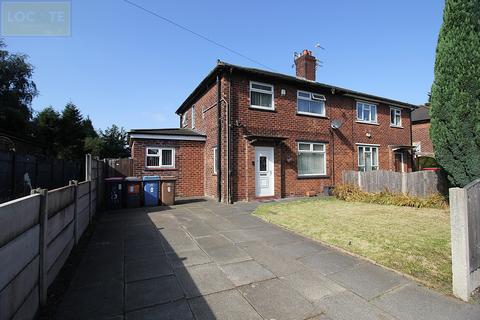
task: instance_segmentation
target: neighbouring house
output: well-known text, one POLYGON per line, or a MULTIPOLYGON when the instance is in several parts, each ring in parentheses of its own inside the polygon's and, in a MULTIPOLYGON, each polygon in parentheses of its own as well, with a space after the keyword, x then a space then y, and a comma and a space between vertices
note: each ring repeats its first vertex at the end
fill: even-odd
POLYGON ((219 61, 215 67, 199 84, 180 106, 176 112, 180 117, 180 129, 136 129, 129 132, 135 175, 167 175, 177 177, 176 196, 206 196, 229 202, 258 199, 286 197, 320 193, 327 187, 341 183, 343 170, 391 170, 407 172, 412 170, 411 111, 418 106, 410 104, 321 83, 315 81, 317 61, 310 51, 305 50, 295 57, 296 76, 234 65, 219 61))
POLYGON ((434 152, 433 145, 429 135, 430 127, 430 120, 429 105, 421 105, 416 109, 412 111, 412 132, 413 146, 415 146, 415 156, 427 156, 434 157, 434 152))

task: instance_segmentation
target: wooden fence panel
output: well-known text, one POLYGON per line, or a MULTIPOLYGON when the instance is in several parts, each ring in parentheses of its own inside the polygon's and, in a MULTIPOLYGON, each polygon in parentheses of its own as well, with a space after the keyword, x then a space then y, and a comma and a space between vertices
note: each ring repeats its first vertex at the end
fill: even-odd
POLYGON ((133 159, 127 158, 121 158, 117 159, 105 159, 106 167, 106 172, 105 176, 108 178, 109 177, 121 177, 132 176, 133 174, 133 159))
POLYGON ((355 171, 344 171, 342 175, 344 183, 358 186, 362 191, 376 193, 387 191, 397 193, 404 192, 416 196, 425 197, 434 193, 444 193, 446 188, 446 182, 440 172, 430 171, 423 171, 407 173, 403 173, 381 170, 376 171, 359 172, 355 171))

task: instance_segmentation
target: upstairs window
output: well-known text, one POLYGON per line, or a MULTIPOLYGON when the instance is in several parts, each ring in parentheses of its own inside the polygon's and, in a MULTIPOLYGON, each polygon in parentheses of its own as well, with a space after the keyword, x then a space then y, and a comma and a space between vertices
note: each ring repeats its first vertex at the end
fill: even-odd
POLYGON ((192 106, 191 111, 192 115, 191 116, 191 126, 193 130, 195 127, 195 121, 196 121, 195 117, 196 119, 195 114, 195 106, 192 106))
POLYGON ((172 148, 162 148, 146 147, 146 168, 175 168, 175 150, 172 148))
POLYGON ((364 102, 357 102, 356 106, 357 110, 357 120, 361 122, 372 123, 377 123, 377 106, 374 104, 372 104, 364 102))
POLYGON ((297 112, 301 114, 305 114, 319 116, 325 116, 325 96, 323 95, 307 92, 301 91, 297 91, 297 112))
POLYGON ((367 171, 378 170, 379 166, 378 165, 378 147, 376 146, 370 146, 364 145, 366 146, 358 146, 358 170, 361 171, 367 171))
POLYGON ((307 176, 326 175, 326 159, 325 144, 321 143, 316 143, 298 142, 298 176, 307 176))
POLYGON ((273 85, 256 82, 250 82, 250 106, 253 108, 263 109, 270 110, 274 110, 274 89, 273 85))
POLYGON ((401 109, 397 108, 390 108, 390 125, 396 127, 400 127, 402 126, 401 119, 401 109))
POLYGON ((186 127, 188 124, 187 114, 185 113, 184 113, 181 118, 182 120, 182 127, 186 127))

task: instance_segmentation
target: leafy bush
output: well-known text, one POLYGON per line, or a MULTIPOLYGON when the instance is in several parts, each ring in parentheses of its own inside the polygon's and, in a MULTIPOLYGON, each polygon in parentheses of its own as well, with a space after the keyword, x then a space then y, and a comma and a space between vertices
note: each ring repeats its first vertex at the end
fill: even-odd
POLYGON ((387 191, 388 190, 378 193, 371 193, 365 192, 353 185, 346 184, 336 185, 333 191, 335 197, 341 200, 352 202, 362 202, 386 205, 406 206, 420 208, 442 208, 440 209, 448 208, 448 204, 444 196, 440 194, 433 194, 427 197, 423 198, 401 193, 394 193, 387 191))

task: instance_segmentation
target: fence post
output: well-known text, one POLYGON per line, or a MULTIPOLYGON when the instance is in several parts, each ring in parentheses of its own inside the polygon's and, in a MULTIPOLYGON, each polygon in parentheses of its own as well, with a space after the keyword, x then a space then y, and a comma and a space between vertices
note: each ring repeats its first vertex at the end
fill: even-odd
POLYGON ((31 194, 39 194, 40 196, 39 228, 39 301, 41 306, 45 306, 47 299, 47 291, 48 287, 47 282, 47 268, 46 264, 47 242, 47 234, 48 212, 48 189, 36 189, 31 191, 31 194))
POLYGON ((468 221, 468 203, 467 190, 460 188, 449 188, 450 209, 451 229, 452 272, 453 280, 453 291, 454 295, 467 302, 470 296, 469 277, 470 269, 469 252, 468 221))
POLYGON ((70 186, 74 186, 74 221, 73 219, 74 227, 74 237, 75 245, 79 244, 78 243, 79 238, 80 238, 78 230, 78 181, 76 180, 70 180, 69 183, 70 186))
POLYGON ((407 186, 407 180, 408 178, 407 173, 403 172, 401 174, 401 191, 403 194, 407 194, 408 193, 407 186))
POLYGON ((358 188, 362 190, 363 190, 362 187, 361 172, 362 171, 357 171, 358 181, 358 188))
POLYGON ((86 164, 85 165, 85 179, 86 181, 90 181, 91 179, 91 160, 92 162, 91 154, 86 154, 85 157, 86 164))

